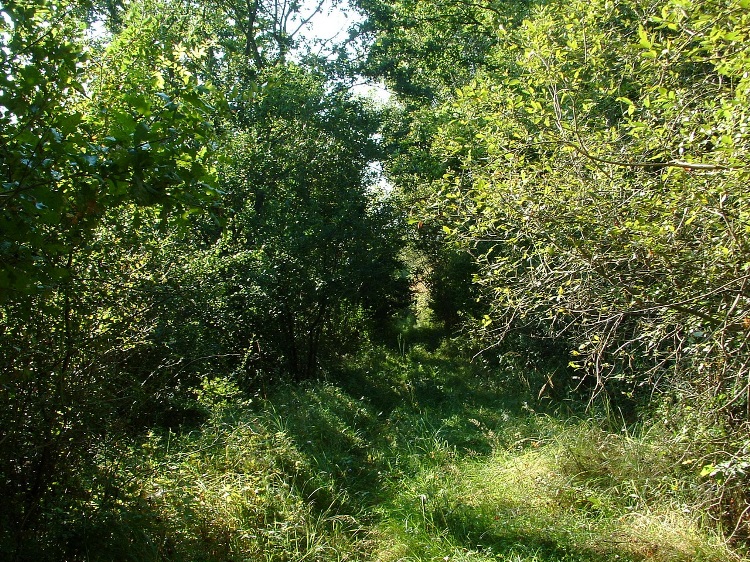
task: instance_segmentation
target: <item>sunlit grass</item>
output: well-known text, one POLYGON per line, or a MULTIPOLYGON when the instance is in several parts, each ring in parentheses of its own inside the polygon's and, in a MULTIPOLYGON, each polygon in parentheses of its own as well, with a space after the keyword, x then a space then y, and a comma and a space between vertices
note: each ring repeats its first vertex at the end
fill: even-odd
POLYGON ((662 504, 640 512, 622 506, 621 499, 604 490, 573 483, 558 467, 558 445, 550 445, 518 454, 497 454, 489 459, 469 461, 426 472, 404 484, 391 505, 387 506, 379 534, 382 546, 376 558, 383 561, 410 560, 459 560, 469 556, 477 560, 492 559, 534 561, 673 560, 729 560, 735 557, 719 538, 700 531, 691 517, 662 504))
POLYGON ((740 559, 721 538, 702 527, 701 513, 692 510, 691 473, 674 461, 679 455, 657 431, 606 431, 607 423, 546 414, 531 393, 512 379, 457 358, 455 353, 429 352, 416 346, 393 354, 379 349, 320 382, 277 387, 268 397, 244 401, 235 386, 217 381, 206 385, 200 401, 211 411, 211 421, 200 430, 183 435, 152 435, 126 465, 135 498, 124 505, 122 542, 138 543, 141 560, 429 561, 593 562, 614 560, 717 561, 740 559))
MULTIPOLYGON (((174 449, 150 470, 150 477, 142 482, 141 499, 158 523, 151 539, 158 546, 156 559, 195 560, 300 560, 306 557, 316 560, 347 560, 356 555, 355 541, 359 528, 356 519, 325 508, 317 509, 303 491, 310 472, 306 457, 299 452, 293 442, 271 422, 248 415, 246 419, 206 428, 200 435, 184 437, 170 446, 174 449)), ((163 439, 150 441, 150 447, 164 447, 163 439)))

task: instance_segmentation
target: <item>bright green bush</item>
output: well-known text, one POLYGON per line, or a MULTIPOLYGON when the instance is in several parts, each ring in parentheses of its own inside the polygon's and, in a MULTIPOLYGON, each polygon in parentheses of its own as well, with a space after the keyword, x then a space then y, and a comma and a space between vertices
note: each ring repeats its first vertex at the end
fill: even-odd
MULTIPOLYGON (((398 167, 403 157, 396 154, 391 171, 417 209, 415 218, 442 229, 476 258, 475 282, 481 289, 486 312, 474 324, 476 336, 489 355, 507 350, 511 341, 541 342, 518 351, 528 355, 563 349, 568 369, 560 369, 549 384, 603 399, 633 420, 638 407, 658 396, 701 411, 699 427, 717 424, 726 437, 724 453, 713 439, 697 470, 717 479, 716 514, 746 535, 748 499, 741 499, 747 451, 750 302, 748 279, 750 216, 747 186, 750 120, 748 109, 750 20, 746 0, 613 1, 531 3, 523 15, 498 3, 460 8, 476 12, 463 32, 487 18, 496 23, 496 42, 481 55, 472 73, 456 87, 446 82, 440 101, 427 112, 412 111, 411 139, 417 150, 429 154, 424 166, 411 171, 398 167), (430 162, 442 163, 441 175, 436 174, 430 162)), ((453 9, 433 1, 437 21, 452 22, 453 9)), ((390 43, 391 48, 420 44, 415 30, 408 41, 390 43)), ((435 61, 418 59, 409 68, 428 69, 435 61)))

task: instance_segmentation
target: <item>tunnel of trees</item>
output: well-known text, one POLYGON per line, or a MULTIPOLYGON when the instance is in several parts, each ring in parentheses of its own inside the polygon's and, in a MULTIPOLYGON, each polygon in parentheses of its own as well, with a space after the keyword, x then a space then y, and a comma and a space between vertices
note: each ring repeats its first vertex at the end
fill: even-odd
POLYGON ((205 420, 193 397, 205 381, 223 377, 252 397, 281 382, 299 384, 321 377, 373 341, 396 341, 397 323, 412 314, 420 292, 445 337, 457 337, 490 361, 508 353, 523 353, 556 366, 541 392, 605 401, 634 419, 656 408, 716 453, 697 462, 720 481, 714 506, 730 527, 748 527, 750 447, 750 2, 746 0, 412 0, 332 2, 208 0, 2 0, 0 14, 0 557, 60 559, 61 529, 97 497, 114 502, 128 485, 108 467, 130 438, 158 428, 195 428, 205 420), (334 5, 358 17, 337 45, 303 38, 307 25, 334 5), (356 94, 355 83, 367 80, 388 86, 387 102, 356 94))

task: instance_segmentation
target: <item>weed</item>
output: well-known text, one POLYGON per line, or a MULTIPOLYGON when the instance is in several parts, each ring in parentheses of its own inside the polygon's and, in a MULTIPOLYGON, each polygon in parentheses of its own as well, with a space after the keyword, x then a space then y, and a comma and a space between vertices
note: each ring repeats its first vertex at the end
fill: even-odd
POLYGON ((700 561, 741 560, 720 537, 701 527, 701 513, 690 511, 696 500, 690 472, 681 465, 679 444, 655 425, 612 431, 612 420, 577 419, 547 412, 531 390, 491 370, 491 365, 461 359, 449 348, 428 351, 415 342, 400 353, 374 349, 323 381, 275 387, 265 398, 244 399, 235 386, 217 379, 205 383, 197 395, 210 418, 198 432, 152 434, 107 469, 118 475, 121 494, 77 526, 90 545, 109 545, 69 556, 73 559, 252 561, 511 561, 515 562, 700 561))

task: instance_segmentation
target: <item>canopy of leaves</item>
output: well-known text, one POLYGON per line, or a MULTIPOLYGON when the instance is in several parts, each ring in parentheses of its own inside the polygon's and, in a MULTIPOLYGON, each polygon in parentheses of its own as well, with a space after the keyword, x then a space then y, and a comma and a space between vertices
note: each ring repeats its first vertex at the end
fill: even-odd
POLYGON ((325 77, 286 61, 297 29, 312 12, 297 2, 212 3, 206 7, 179 0, 80 3, 61 0, 7 1, 0 6, 0 376, 0 492, 5 501, 0 517, 0 558, 76 559, 73 527, 81 528, 91 497, 111 499, 125 486, 101 465, 104 449, 115 458, 124 440, 153 425, 172 428, 201 419, 191 399, 203 376, 238 376, 248 391, 258 391, 269 371, 311 376, 321 357, 367 328, 366 316, 388 310, 397 285, 397 214, 368 193, 370 164, 377 155, 375 110, 327 84, 325 77), (104 25, 95 30, 85 28, 92 20, 104 25))
POLYGON ((309 378, 356 346, 409 300, 406 268, 397 255, 408 237, 413 285, 431 291, 433 314, 449 328, 468 326, 483 349, 501 349, 507 335, 518 333, 566 355, 551 385, 582 387, 624 405, 662 395, 684 404, 708 403, 694 431, 720 426, 700 463, 702 474, 716 487, 716 515, 746 527, 750 410, 750 247, 749 155, 750 143, 750 0, 551 0, 543 2, 412 0, 351 2, 366 18, 357 31, 368 49, 356 72, 385 80, 398 99, 384 110, 355 97, 320 71, 325 65, 296 51, 300 30, 330 2, 140 0, 122 1, 9 0, 0 6, 0 494, 7 503, 0 515, 0 557, 75 559, 73 531, 93 498, 114 512, 124 485, 102 459, 116 459, 120 438, 160 424, 171 429, 200 420, 192 394, 203 380, 222 375, 249 392, 262 392, 273 377, 309 378), (395 191, 387 197, 372 189, 380 159, 395 191))
MULTIPOLYGON (((551 1, 530 6, 523 19, 472 3, 469 7, 495 22, 496 35, 456 89, 445 79, 440 104, 410 112, 402 139, 417 139, 426 159, 406 160, 398 149, 388 169, 400 179, 421 220, 437 226, 475 256, 479 270, 475 276, 490 310, 474 329, 486 349, 497 345, 510 333, 520 332, 568 348, 568 373, 588 388, 617 397, 651 397, 655 392, 674 393, 685 400, 718 402, 724 422, 737 429, 750 422, 750 387, 748 383, 748 336, 750 329, 748 165, 750 118, 748 111, 750 14, 746 0, 683 0, 610 2, 551 1)), ((446 56, 433 59, 421 52, 411 67, 454 62, 449 49, 446 56)), ((455 11, 431 2, 430 22, 445 21, 455 11)), ((400 54, 408 52, 400 31, 384 32, 400 54)), ((372 4, 372 22, 382 21, 384 6, 372 4)), ((736 434, 738 456, 747 455, 747 443, 736 434)), ((381 55, 385 39, 375 43, 374 54, 381 55)), ((733 457, 732 467, 746 462, 733 457)))

